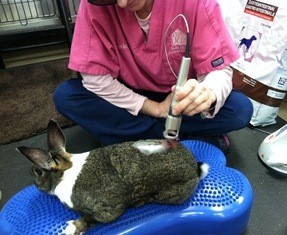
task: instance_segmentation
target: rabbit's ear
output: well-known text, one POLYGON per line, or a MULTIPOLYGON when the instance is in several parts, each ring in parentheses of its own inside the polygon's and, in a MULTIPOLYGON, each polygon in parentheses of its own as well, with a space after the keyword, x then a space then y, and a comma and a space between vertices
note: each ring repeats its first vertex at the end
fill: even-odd
POLYGON ((22 146, 15 149, 17 149, 17 150, 32 162, 36 165, 47 170, 51 170, 54 162, 51 155, 47 152, 43 150, 35 148, 30 148, 22 146))
POLYGON ((53 152, 57 152, 61 150, 63 150, 65 151, 66 144, 66 140, 64 135, 60 127, 56 121, 52 120, 51 119, 48 125, 48 146, 50 151, 53 152))

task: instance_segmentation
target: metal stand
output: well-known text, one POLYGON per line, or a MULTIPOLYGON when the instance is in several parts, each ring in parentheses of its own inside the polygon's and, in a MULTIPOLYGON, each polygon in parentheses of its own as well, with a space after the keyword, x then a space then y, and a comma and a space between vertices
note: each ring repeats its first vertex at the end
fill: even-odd
POLYGON ((73 32, 72 27, 72 22, 71 15, 69 7, 69 3, 68 0, 57 0, 58 5, 59 7, 60 15, 61 17, 66 30, 67 36, 67 40, 69 48, 70 50, 71 45, 73 32))

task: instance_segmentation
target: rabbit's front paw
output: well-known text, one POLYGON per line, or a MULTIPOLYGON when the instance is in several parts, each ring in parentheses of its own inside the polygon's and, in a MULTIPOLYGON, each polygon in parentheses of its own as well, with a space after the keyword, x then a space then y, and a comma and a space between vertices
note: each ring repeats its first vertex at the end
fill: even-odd
POLYGON ((79 232, 77 229, 77 228, 74 223, 75 221, 73 220, 71 220, 67 222, 67 225, 64 231, 64 234, 67 235, 81 235, 84 233, 79 232))

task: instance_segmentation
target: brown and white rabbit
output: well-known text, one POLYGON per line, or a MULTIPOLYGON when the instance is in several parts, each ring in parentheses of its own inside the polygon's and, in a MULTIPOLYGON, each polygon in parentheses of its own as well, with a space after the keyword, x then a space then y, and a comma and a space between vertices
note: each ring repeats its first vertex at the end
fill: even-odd
POLYGON ((170 142, 166 140, 145 140, 133 142, 127 142, 98 148, 91 151, 78 154, 68 153, 65 148, 66 142, 65 137, 60 127, 55 121, 51 120, 48 125, 48 143, 49 151, 36 148, 18 147, 17 150, 33 162, 31 170, 35 184, 39 189, 57 197, 67 206, 83 214, 80 219, 67 222, 65 234, 80 234, 98 222, 110 222, 115 220, 130 206, 140 206, 150 202, 169 204, 179 204, 187 200, 194 191, 200 179, 208 173, 208 165, 196 162, 192 154, 180 142, 170 142))

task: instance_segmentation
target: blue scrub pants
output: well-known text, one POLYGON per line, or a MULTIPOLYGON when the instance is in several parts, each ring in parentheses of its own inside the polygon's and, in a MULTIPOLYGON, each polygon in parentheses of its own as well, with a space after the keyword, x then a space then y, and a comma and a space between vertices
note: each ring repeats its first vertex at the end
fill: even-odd
MULTIPOLYGON (((140 139, 152 139, 163 138, 163 134, 165 127, 165 119, 151 117, 140 113, 136 116, 134 116, 124 109, 115 106, 89 91, 84 88, 80 78, 76 78, 64 82, 57 87, 54 93, 54 101, 57 111, 67 118, 73 121, 95 137, 100 142, 105 145, 140 139)), ((191 136, 217 136, 231 132, 242 128, 249 124, 253 111, 253 107, 249 99, 243 94, 237 91, 233 90, 227 99, 224 105, 215 117, 211 119, 206 118, 202 119, 199 114, 191 117, 183 115, 180 132, 180 141, 191 136)), ((149 98, 160 102, 165 98, 167 94, 157 94, 150 92, 138 91, 136 92, 141 93, 149 98)))

